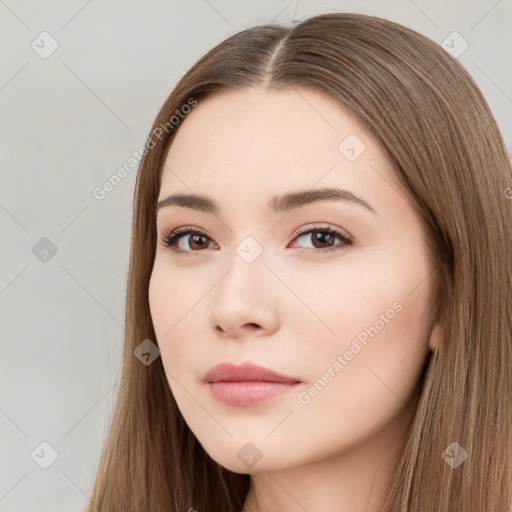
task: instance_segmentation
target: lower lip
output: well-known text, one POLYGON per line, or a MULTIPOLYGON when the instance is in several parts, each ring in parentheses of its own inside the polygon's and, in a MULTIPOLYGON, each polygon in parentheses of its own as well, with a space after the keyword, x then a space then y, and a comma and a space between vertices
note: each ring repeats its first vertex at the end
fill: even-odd
POLYGON ((255 381, 240 381, 238 382, 213 382, 209 384, 212 395, 218 400, 230 405, 243 406, 248 406, 258 404, 274 397, 288 392, 296 388, 301 382, 286 383, 255 381))

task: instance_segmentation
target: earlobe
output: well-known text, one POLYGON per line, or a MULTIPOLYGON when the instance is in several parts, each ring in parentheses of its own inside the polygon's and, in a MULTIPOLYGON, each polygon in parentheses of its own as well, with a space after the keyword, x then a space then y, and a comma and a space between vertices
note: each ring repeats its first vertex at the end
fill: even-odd
POLYGON ((438 321, 432 329, 429 342, 429 346, 432 351, 438 351, 442 350, 444 343, 444 332, 440 321, 438 321))

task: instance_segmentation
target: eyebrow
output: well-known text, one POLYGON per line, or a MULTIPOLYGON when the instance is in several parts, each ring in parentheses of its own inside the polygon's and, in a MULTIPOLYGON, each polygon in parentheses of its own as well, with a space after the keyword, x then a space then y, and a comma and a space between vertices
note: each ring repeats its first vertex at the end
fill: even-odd
MULTIPOLYGON (((267 204, 271 212, 276 213, 287 212, 305 205, 321 201, 345 201, 362 206, 375 214, 378 214, 371 205, 361 197, 350 191, 334 187, 318 189, 292 192, 281 195, 272 197, 267 204)), ((206 196, 185 194, 172 194, 157 202, 157 211, 165 207, 174 206, 182 207, 217 215, 221 212, 218 204, 212 199, 206 196)))

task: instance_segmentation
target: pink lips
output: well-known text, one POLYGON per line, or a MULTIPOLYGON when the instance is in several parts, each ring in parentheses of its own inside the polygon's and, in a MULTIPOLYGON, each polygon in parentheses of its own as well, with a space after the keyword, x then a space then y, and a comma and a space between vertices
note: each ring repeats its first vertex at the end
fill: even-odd
POLYGON ((247 362, 239 366, 229 363, 222 363, 210 369, 204 376, 203 381, 209 385, 212 395, 217 399, 227 404, 242 406, 253 405, 287 392, 297 387, 301 382, 299 378, 285 376, 263 367, 247 362))

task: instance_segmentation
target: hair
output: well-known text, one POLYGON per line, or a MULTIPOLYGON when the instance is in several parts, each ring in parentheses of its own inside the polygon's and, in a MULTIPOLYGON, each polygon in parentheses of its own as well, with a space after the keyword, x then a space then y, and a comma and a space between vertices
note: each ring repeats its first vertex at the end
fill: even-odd
POLYGON ((179 81, 157 114, 140 163, 135 187, 131 246, 126 299, 124 346, 121 383, 109 432, 105 440, 88 511, 213 511, 240 512, 249 488, 250 475, 231 472, 212 460, 183 420, 168 383, 160 356, 147 367, 134 356, 134 350, 144 339, 156 340, 147 297, 157 243, 156 209, 164 160, 182 121, 164 134, 160 128, 192 101, 198 102, 217 92, 253 89, 309 88, 335 98, 368 129, 391 157, 399 183, 420 214, 424 226, 425 246, 436 282, 431 317, 442 326, 436 348, 428 355, 418 385, 412 418, 404 436, 399 461, 388 488, 383 512, 482 512, 508 512, 512 503, 512 373, 511 293, 512 285, 512 225, 510 218, 512 171, 508 153, 494 117, 480 90, 463 66, 432 40, 395 22, 369 15, 336 12, 317 15, 290 26, 273 23, 248 28, 234 34, 200 57, 179 81), (468 453, 468 458, 455 469, 441 457, 444 450, 455 441, 468 453))

